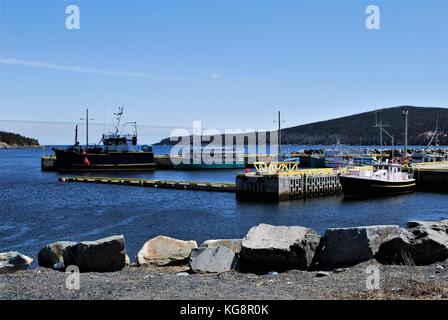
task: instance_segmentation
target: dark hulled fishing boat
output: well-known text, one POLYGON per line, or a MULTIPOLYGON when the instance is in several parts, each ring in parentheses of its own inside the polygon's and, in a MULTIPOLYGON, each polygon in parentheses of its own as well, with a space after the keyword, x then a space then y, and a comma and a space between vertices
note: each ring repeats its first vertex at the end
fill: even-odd
POLYGON ((136 122, 133 123, 135 130, 133 134, 121 134, 119 131, 120 120, 124 109, 120 107, 118 113, 114 113, 117 117, 117 122, 113 132, 107 134, 103 134, 101 141, 102 145, 89 146, 88 141, 88 110, 86 120, 86 147, 81 146, 77 140, 77 127, 75 137, 75 144, 67 148, 54 148, 58 171, 109 171, 130 170, 134 171, 141 170, 154 170, 155 166, 154 155, 151 147, 147 147, 139 148, 137 144, 137 137, 136 122))
POLYGON ((407 193, 414 191, 416 186, 415 178, 414 180, 408 172, 402 172, 401 164, 382 164, 380 165, 374 165, 372 170, 355 169, 351 170, 346 174, 342 174, 339 178, 343 191, 345 197, 349 198, 362 197, 364 198, 382 196, 395 195, 407 193))

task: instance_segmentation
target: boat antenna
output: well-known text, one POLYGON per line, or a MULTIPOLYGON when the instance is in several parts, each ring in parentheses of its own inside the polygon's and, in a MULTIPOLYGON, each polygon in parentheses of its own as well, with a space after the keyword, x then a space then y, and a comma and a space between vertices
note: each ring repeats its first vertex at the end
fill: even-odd
POLYGON ((103 137, 105 133, 105 123, 106 119, 105 121, 106 117, 106 108, 107 107, 103 106, 103 137))
POLYGON ((121 119, 121 117, 123 113, 123 106, 119 106, 118 108, 118 112, 114 113, 114 114, 116 117, 116 121, 115 132, 117 136, 119 132, 119 127, 121 119))

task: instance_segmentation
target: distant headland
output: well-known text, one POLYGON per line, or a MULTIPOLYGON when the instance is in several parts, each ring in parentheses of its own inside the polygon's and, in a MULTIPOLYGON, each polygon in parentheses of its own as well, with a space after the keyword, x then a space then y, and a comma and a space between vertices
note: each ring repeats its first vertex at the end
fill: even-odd
POLYGON ((7 148, 29 147, 39 147, 40 145, 37 139, 26 137, 23 136, 19 134, 1 131, 0 132, 0 149, 7 148))
MULTIPOLYGON (((427 145, 436 132, 439 145, 448 145, 448 108, 423 107, 409 106, 399 106, 397 107, 385 108, 339 118, 291 127, 282 129, 282 144, 313 145, 333 145, 338 141, 344 145, 379 145, 379 124, 382 123, 390 134, 394 136, 395 140, 395 145, 404 145, 405 118, 402 111, 408 110, 408 141, 409 145, 427 145)), ((170 138, 165 138, 155 145, 174 145, 178 141, 170 141, 170 138)), ((390 139, 384 134, 383 144, 390 145, 390 139)))

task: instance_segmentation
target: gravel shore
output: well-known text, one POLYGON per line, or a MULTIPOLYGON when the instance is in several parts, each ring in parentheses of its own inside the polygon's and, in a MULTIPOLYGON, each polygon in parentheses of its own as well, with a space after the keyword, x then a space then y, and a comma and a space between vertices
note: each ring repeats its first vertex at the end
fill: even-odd
POLYGON ((372 260, 347 269, 340 269, 327 273, 323 273, 294 270, 276 275, 258 275, 233 272, 218 274, 203 274, 177 275, 178 272, 183 271, 181 267, 158 268, 128 267, 121 271, 112 273, 81 273, 79 290, 67 290, 66 285, 67 275, 63 272, 40 268, 10 274, 0 275, 0 299, 100 299, 250 299, 416 299, 448 299, 448 261, 428 266, 389 266, 381 265, 372 260), (380 290, 367 290, 366 285, 367 274, 366 267, 376 265, 380 271, 380 290))

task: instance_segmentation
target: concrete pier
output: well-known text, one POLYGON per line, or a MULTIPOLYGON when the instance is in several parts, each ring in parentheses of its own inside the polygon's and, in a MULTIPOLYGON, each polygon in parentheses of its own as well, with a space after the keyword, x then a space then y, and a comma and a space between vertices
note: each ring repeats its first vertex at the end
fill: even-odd
POLYGON ((55 156, 44 156, 42 157, 41 158, 41 170, 44 171, 57 171, 57 161, 55 156))
POLYGON ((337 195, 342 193, 342 187, 339 181, 339 171, 316 173, 315 170, 307 174, 305 169, 302 174, 286 175, 273 174, 269 175, 251 173, 241 174, 236 177, 236 197, 241 200, 274 201, 281 201, 333 195, 337 195))
POLYGON ((410 170, 416 180, 417 184, 417 189, 425 191, 431 191, 448 193, 448 162, 434 162, 432 163, 422 163, 413 165, 410 170))
POLYGON ((414 171, 414 177, 416 180, 418 189, 426 191, 434 191, 448 193, 448 169, 437 170, 433 169, 425 168, 425 169, 421 168, 414 171))

